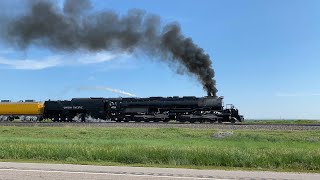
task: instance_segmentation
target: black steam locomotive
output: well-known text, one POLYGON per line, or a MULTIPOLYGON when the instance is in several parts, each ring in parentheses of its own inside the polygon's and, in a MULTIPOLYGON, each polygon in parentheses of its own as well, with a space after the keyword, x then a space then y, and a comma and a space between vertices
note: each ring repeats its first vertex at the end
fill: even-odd
POLYGON ((131 121, 138 122, 167 122, 171 120, 181 122, 188 122, 192 123, 197 122, 230 122, 232 123, 244 121, 243 116, 239 115, 238 111, 232 104, 226 108, 223 107, 223 97, 200 97, 200 98, 191 96, 183 97, 161 97, 139 98, 75 98, 70 101, 53 101, 49 100, 44 103, 43 119, 50 119, 56 122, 70 122, 74 121, 79 122, 83 122, 95 119, 122 122, 127 122, 131 121))

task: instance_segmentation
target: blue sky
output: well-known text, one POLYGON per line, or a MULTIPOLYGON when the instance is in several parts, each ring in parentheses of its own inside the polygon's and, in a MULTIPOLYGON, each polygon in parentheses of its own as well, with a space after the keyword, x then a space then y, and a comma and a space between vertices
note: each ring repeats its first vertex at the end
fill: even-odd
MULTIPOLYGON (((234 103, 246 118, 296 118, 319 119, 320 85, 319 74, 320 60, 320 1, 303 0, 244 0, 240 1, 232 0, 217 1, 211 0, 169 0, 140 0, 104 1, 96 0, 91 2, 97 11, 106 9, 113 10, 122 14, 133 8, 143 9, 150 13, 161 15, 163 24, 174 21, 179 22, 185 35, 191 38, 211 56, 216 74, 218 96, 225 96, 225 103, 234 103)), ((102 87, 107 87, 127 91, 140 97, 157 96, 181 96, 185 95, 202 96, 207 95, 195 78, 176 74, 174 70, 164 63, 144 55, 116 54, 108 52, 100 52, 96 54, 76 53, 62 53, 36 47, 31 47, 24 51, 20 51, 2 43, 0 47, 0 72, 1 90, 0 99, 10 99, 14 100, 29 99, 43 100, 50 99, 68 99, 74 97, 118 97, 119 94, 108 91, 104 91, 102 87), (100 87, 97 91, 87 87, 100 87)))

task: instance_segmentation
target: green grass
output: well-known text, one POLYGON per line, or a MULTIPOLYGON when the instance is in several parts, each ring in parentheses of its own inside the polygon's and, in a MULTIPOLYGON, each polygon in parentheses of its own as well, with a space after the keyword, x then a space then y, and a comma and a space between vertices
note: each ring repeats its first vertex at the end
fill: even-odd
POLYGON ((166 128, 157 128, 153 129, 149 128, 142 129, 132 128, 98 128, 88 127, 84 128, 74 127, 0 127, 0 158, 4 161, 53 162, 83 164, 155 166, 164 167, 221 168, 238 168, 267 170, 304 171, 320 172, 320 131, 240 131, 226 132, 229 136, 217 138, 218 130, 204 130, 188 129, 166 128))
POLYGON ((254 123, 263 124, 320 124, 320 120, 245 120, 245 123, 254 124, 254 123))

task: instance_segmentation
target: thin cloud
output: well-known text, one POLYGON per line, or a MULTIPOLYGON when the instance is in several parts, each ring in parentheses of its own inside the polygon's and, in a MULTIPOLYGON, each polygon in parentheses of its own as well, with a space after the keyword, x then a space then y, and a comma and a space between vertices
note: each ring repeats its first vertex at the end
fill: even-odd
POLYGON ((11 60, 0 57, 0 64, 7 66, 12 69, 27 70, 37 70, 49 68, 58 66, 62 64, 62 61, 57 57, 49 57, 44 60, 34 60, 30 59, 22 60, 11 60))
POLYGON ((84 64, 90 64, 101 63, 109 61, 114 59, 122 55, 113 54, 105 52, 101 52, 99 53, 95 53, 94 55, 90 54, 86 54, 86 55, 81 57, 78 61, 79 63, 84 64))
POLYGON ((277 93, 276 96, 281 97, 307 97, 316 96, 320 96, 320 93, 277 93))
MULTIPOLYGON (((113 60, 117 58, 126 58, 129 56, 125 54, 113 54, 105 52, 99 52, 101 53, 87 54, 89 53, 70 56, 71 55, 59 56, 49 56, 43 59, 14 59, 2 57, 0 55, 0 68, 2 64, 3 65, 7 68, 11 69, 28 70, 39 70, 44 69, 61 66, 67 66, 82 65, 95 64, 104 63, 113 60), (64 60, 66 59, 71 59, 69 60, 64 60)), ((11 53, 13 52, 7 51, 2 51, 0 54, 4 54, 11 53)), ((125 68, 125 64, 121 66, 125 68)))
POLYGON ((90 81, 95 81, 96 79, 96 77, 94 76, 89 76, 88 79, 90 81))
POLYGON ((0 52, 0 54, 4 55, 2 54, 8 54, 13 53, 13 50, 11 49, 1 49, 0 52))

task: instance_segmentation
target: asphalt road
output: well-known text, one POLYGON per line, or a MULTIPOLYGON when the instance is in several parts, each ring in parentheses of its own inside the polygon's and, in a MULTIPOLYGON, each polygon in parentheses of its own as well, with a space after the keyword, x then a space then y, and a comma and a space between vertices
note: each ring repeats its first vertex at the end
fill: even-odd
POLYGON ((138 179, 143 180, 156 180, 181 179, 185 180, 204 179, 224 179, 259 180, 271 180, 275 179, 284 180, 295 180, 299 179, 304 180, 320 180, 320 174, 302 173, 289 173, 257 171, 235 171, 213 170, 175 169, 177 168, 154 168, 132 167, 104 166, 71 165, 63 164, 44 164, 20 163, 0 162, 0 180, 44 180, 62 179, 75 180, 98 180, 102 179, 111 180, 134 180, 138 179))

